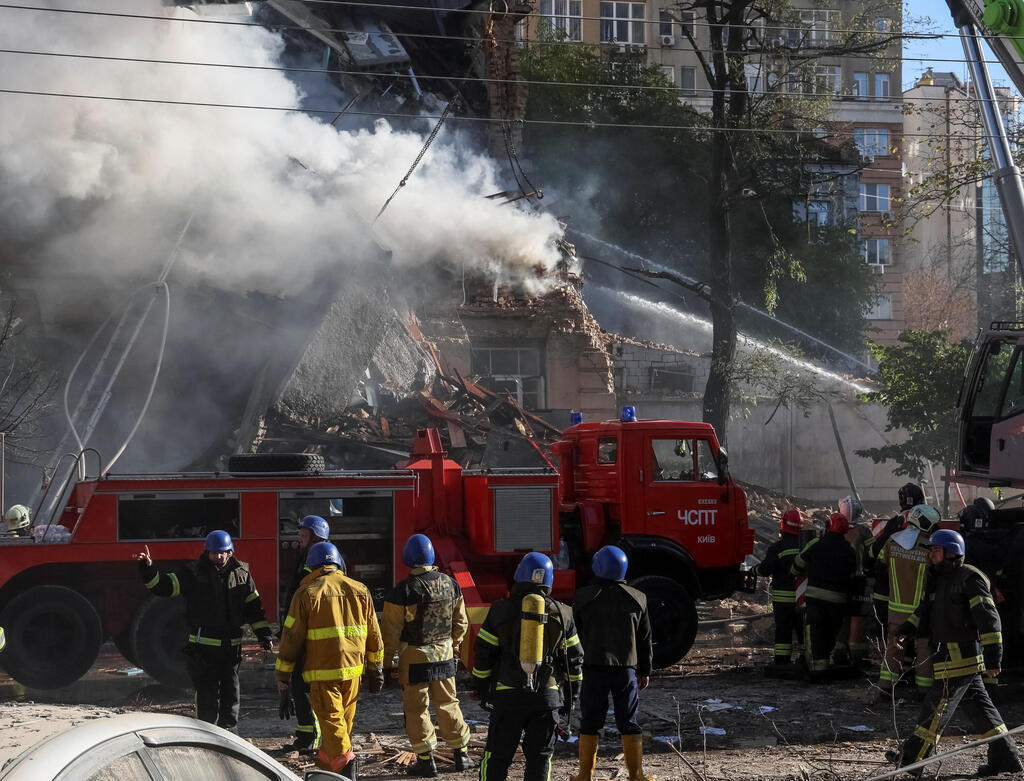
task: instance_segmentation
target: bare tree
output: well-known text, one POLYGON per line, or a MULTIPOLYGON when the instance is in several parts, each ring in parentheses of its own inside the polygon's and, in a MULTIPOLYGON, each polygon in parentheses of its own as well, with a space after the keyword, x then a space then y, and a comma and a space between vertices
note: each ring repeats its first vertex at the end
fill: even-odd
MULTIPOLYGON (((711 365, 703 403, 703 419, 715 426, 722 441, 726 440, 733 388, 732 367, 736 352, 736 314, 737 286, 731 230, 731 217, 742 200, 778 198, 779 180, 821 169, 820 135, 828 120, 831 97, 840 91, 837 69, 816 67, 848 56, 881 57, 892 52, 900 43, 900 4, 888 1, 859 3, 855 13, 816 18, 810 5, 805 13, 785 0, 685 0, 679 7, 708 22, 710 45, 705 51, 687 25, 681 27, 711 88, 711 110, 707 118, 710 150, 707 178, 709 297, 713 326, 711 365)), ((773 245, 765 272, 765 304, 774 307, 777 281, 787 276, 800 279, 802 268, 783 247, 764 207, 764 239, 773 245)), ((850 140, 849 130, 826 133, 836 145, 850 140)))
POLYGON ((40 358, 32 354, 24 342, 24 321, 17 315, 17 299, 9 299, 1 304, 0 319, 0 433, 3 433, 7 458, 29 464, 38 460, 43 420, 50 409, 57 384, 57 374, 48 368, 40 358))

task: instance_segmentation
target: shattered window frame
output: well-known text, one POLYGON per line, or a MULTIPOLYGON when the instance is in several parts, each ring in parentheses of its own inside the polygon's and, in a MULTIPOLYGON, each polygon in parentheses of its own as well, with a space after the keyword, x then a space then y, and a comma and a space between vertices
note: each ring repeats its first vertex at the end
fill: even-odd
POLYGON ((480 377, 484 385, 494 392, 512 394, 522 407, 530 410, 543 409, 545 402, 545 372, 546 358, 542 343, 520 343, 485 342, 473 344, 471 348, 471 372, 480 377))

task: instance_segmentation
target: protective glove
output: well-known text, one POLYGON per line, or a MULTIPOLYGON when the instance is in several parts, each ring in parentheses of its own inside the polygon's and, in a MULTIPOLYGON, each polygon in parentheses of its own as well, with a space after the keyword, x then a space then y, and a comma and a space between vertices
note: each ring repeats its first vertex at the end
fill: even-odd
POLYGON ((385 687, 390 688, 399 688, 399 672, 397 668, 390 668, 384 671, 385 677, 385 687))
POLYGON ((490 683, 489 679, 484 679, 474 678, 474 682, 475 684, 473 692, 481 707, 485 709, 490 693, 490 683))
POLYGON ((384 670, 377 668, 372 668, 367 671, 366 680, 367 678, 367 687, 371 693, 379 693, 382 689, 384 685, 384 670))
POLYGON ((908 621, 903 623, 895 630, 898 637, 907 637, 912 638, 916 636, 916 627, 908 621))
POLYGON ((282 720, 289 720, 294 714, 294 706, 289 688, 279 693, 279 718, 282 720))
POLYGON ((274 644, 272 636, 268 635, 260 639, 260 645, 265 651, 270 652, 274 652, 274 644))

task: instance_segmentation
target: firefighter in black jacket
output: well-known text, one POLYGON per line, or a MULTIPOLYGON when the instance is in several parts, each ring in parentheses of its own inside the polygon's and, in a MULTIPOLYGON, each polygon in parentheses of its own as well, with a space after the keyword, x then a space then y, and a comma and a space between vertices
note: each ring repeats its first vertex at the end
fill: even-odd
POLYGON ((492 706, 485 752, 480 765, 479 781, 504 781, 520 739, 525 759, 524 781, 548 781, 556 731, 556 710, 560 709, 567 716, 582 678, 581 666, 583 655, 570 608, 549 596, 553 582, 553 565, 547 555, 533 551, 525 556, 516 569, 511 597, 492 604, 477 637, 473 672, 476 697, 492 706), (560 686, 569 692, 562 697, 560 686))
POLYGON ((805 595, 805 649, 809 673, 812 680, 819 679, 830 666, 830 658, 836 639, 848 610, 848 603, 851 580, 856 568, 856 554, 845 537, 849 527, 848 519, 840 513, 833 513, 830 517, 826 533, 809 541, 795 557, 792 569, 794 575, 806 574, 807 584, 805 595))
MULTIPOLYGON (((938 530, 929 537, 929 561, 933 575, 928 590, 911 619, 899 628, 900 633, 929 636, 935 649, 934 664, 935 683, 923 701, 915 731, 904 743, 900 752, 892 752, 888 757, 903 766, 923 760, 933 752, 942 733, 958 706, 962 706, 974 729, 984 737, 1007 733, 1007 728, 989 696, 981 676, 996 677, 1000 671, 1002 646, 1000 620, 993 601, 988 580, 978 569, 964 563, 965 545, 960 533, 950 530, 938 530)), ((1024 771, 1015 741, 1010 736, 988 743, 988 762, 979 768, 977 776, 1024 771)))
MULTIPOLYGON (((279 713, 282 719, 288 719, 293 709, 296 719, 296 731, 293 742, 283 747, 288 750, 304 751, 320 748, 320 732, 318 723, 309 701, 309 686, 302 677, 303 665, 300 660, 293 671, 288 695, 291 699, 282 698, 279 713)), ((299 559, 285 598, 281 604, 282 614, 282 624, 291 602, 303 579, 312 571, 305 563, 309 549, 316 543, 330 541, 330 524, 321 516, 309 515, 302 518, 298 526, 299 559)), ((343 562, 340 571, 345 571, 343 562)))
POLYGON ((583 680, 580 697, 579 773, 572 776, 572 781, 592 781, 598 748, 598 734, 605 722, 610 693, 630 781, 647 781, 642 768, 642 729, 636 719, 639 702, 638 692, 648 687, 652 665, 652 642, 646 595, 624 583, 629 561, 624 551, 615 546, 604 546, 594 555, 591 566, 597 581, 576 591, 573 613, 584 653, 583 680))
POLYGON ((188 671, 196 691, 196 718, 235 731, 238 719, 240 694, 238 672, 241 659, 242 626, 248 623, 265 650, 273 651, 273 642, 259 596, 247 565, 233 557, 233 543, 229 534, 223 530, 208 533, 202 556, 170 573, 161 573, 153 564, 148 547, 133 556, 139 563, 140 573, 146 586, 154 595, 164 597, 182 596, 185 601, 188 632, 186 651, 188 671))
POLYGON ((775 665, 790 665, 793 649, 793 636, 802 637, 801 618, 796 609, 795 577, 791 568, 800 549, 799 536, 803 523, 799 509, 793 508, 783 513, 780 520, 780 538, 767 549, 765 557, 753 570, 756 576, 771 578, 771 597, 775 626, 774 661, 775 665))

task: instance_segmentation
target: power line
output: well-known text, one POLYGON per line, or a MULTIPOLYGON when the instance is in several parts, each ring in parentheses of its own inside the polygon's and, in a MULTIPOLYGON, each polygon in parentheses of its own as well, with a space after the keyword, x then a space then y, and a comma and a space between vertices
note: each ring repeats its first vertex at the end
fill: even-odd
MULTIPOLYGON (((76 9, 42 7, 0 3, 0 9, 22 10, 81 15, 233 26, 266 28, 264 23, 202 17, 187 17, 76 9)), ((905 40, 934 40, 946 37, 959 37, 956 33, 910 33, 891 31, 881 33, 873 29, 834 28, 829 27, 827 33, 866 34, 891 37, 895 46, 905 40)), ((603 17, 549 15, 537 13, 523 14, 519 19, 530 19, 547 20, 553 17, 584 21, 628 21, 632 24, 659 25, 666 23, 660 20, 637 19, 619 20, 603 17)), ((346 2, 336 4, 357 7, 433 13, 434 9, 421 6, 367 2, 346 2)), ((777 25, 743 25, 753 29, 767 29, 772 30, 803 29, 810 33, 810 28, 789 27, 781 22, 777 25)), ((492 15, 492 11, 488 9, 466 9, 457 9, 452 13, 492 15)), ((686 25, 703 28, 730 27, 724 24, 713 24, 696 20, 686 25)), ((298 25, 275 25, 277 29, 308 30, 298 25)), ((319 29, 324 32, 347 32, 342 29, 324 27, 319 29)), ((579 44, 579 41, 543 41, 547 43, 579 44)), ((498 41, 508 43, 520 42, 521 39, 498 41)), ((431 37, 450 38, 454 36, 436 35, 431 37)), ((325 0, 304 0, 308 2, 320 2, 325 0)), ((682 23, 672 20, 672 26, 682 23)), ((1008 40, 1015 36, 1000 36, 1008 40)))
MULTIPOLYGON (((47 52, 34 50, 0 49, 0 54, 62 58, 123 63, 235 69, 265 72, 298 73, 310 73, 326 75, 348 75, 357 76, 376 75, 411 81, 450 81, 451 77, 392 72, 388 73, 341 69, 223 63, 191 60, 175 60, 152 58, 81 54, 62 52, 47 52)), ((647 91, 688 93, 693 91, 672 84, 660 85, 650 85, 517 79, 505 79, 478 77, 465 77, 465 81, 480 83, 513 84, 548 87, 608 89, 630 91, 647 91)), ((752 99, 767 95, 794 97, 812 97, 827 94, 834 98, 857 97, 844 95, 837 96, 827 93, 775 90, 751 92, 752 99)), ((892 97, 893 101, 928 101, 934 98, 910 96, 892 97)), ((698 91, 703 94, 712 94, 719 90, 710 88, 698 91)), ((876 102, 867 96, 858 100, 876 102)), ((726 93, 730 90, 720 90, 726 93)))
MULTIPOLYGON (((96 95, 36 90, 24 90, 0 88, 0 94, 4 94, 160 105, 314 114, 336 116, 339 108, 313 108, 236 104, 208 101, 193 101, 96 95)), ((565 120, 522 119, 514 121, 530 125, 619 129, 665 130, 687 130, 697 132, 719 132, 802 135, 819 138, 850 138, 852 131, 826 131, 819 133, 807 130, 776 128, 726 128, 709 125, 670 125, 643 123, 619 123, 577 120, 573 121, 565 120)), ((984 133, 979 132, 969 134, 949 133, 900 133, 899 138, 934 138, 938 136, 951 141, 974 141, 990 137, 984 133)), ((422 114, 415 115, 387 112, 347 111, 346 115, 413 120, 438 120, 441 116, 422 114)), ((502 123, 510 120, 495 117, 453 116, 447 118, 452 121, 502 123)))
MULTIPOLYGON (((22 6, 0 3, 0 9, 33 11, 146 20, 252 27, 264 29, 268 26, 262 23, 203 18, 188 18, 103 11, 22 6)), ((586 43, 570 40, 555 40, 544 38, 526 38, 502 39, 491 37, 495 43, 555 45, 616 46, 615 42, 586 43)), ((474 42, 480 37, 439 34, 403 32, 394 34, 402 38, 474 42)), ((966 60, 949 58, 913 57, 879 54, 872 57, 879 61, 895 61, 944 62, 966 64, 966 60)), ((308 2, 331 2, 335 4, 419 11, 427 10, 421 7, 392 4, 361 3, 333 0, 304 0, 308 2)), ((896 36, 900 40, 914 39, 933 40, 949 37, 959 37, 958 34, 942 33, 931 34, 901 33, 896 36)), ((748 54, 760 54, 784 59, 788 50, 754 49, 735 53, 748 54)), ((366 31, 343 28, 326 27, 318 29, 323 32, 346 34, 364 34, 366 31)), ((308 28, 298 25, 272 25, 276 29, 308 32, 308 28)), ((647 25, 663 23, 659 20, 629 20, 647 25)), ((463 9, 463 13, 492 13, 484 10, 463 9)), ((830 28, 829 32, 865 32, 858 30, 842 30, 830 28)), ((720 26, 702 22, 693 22, 699 26, 715 27, 720 26)), ((600 17, 571 17, 575 19, 600 20, 600 17)), ((549 19, 548 15, 528 14, 539 19, 549 19)), ((1001 65, 997 60, 986 60, 986 64, 1001 65)), ((1015 36, 1002 36, 1010 41, 1015 36)), ((828 58, 827 47, 822 57, 828 58)), ((835 53, 834 57, 842 57, 843 53, 835 53)), ((726 50, 727 55, 734 52, 726 50)), ((341 73, 346 71, 331 71, 341 73)))

